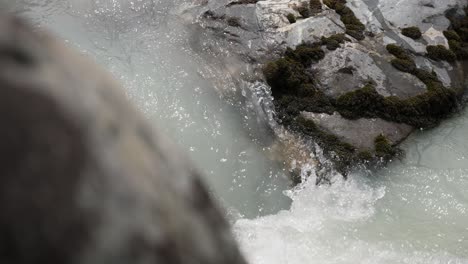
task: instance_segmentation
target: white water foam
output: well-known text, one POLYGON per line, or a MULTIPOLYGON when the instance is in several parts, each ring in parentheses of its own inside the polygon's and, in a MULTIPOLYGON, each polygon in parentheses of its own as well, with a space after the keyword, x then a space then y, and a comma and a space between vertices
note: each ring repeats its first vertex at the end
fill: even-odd
POLYGON ((367 263, 372 264, 409 263, 413 264, 444 263, 468 263, 468 259, 460 258, 442 250, 436 252, 420 250, 416 250, 410 239, 406 241, 391 240, 391 235, 382 233, 375 238, 365 237, 366 226, 372 222, 385 220, 378 219, 377 208, 382 205, 382 201, 388 191, 386 187, 381 184, 372 184, 370 179, 357 175, 350 175, 349 180, 343 180, 341 176, 336 176, 332 185, 315 186, 315 178, 311 178, 298 189, 293 191, 289 194, 293 201, 291 209, 279 212, 278 214, 254 219, 240 219, 235 224, 234 229, 243 250, 251 264, 290 264, 317 263, 321 264, 334 263, 367 263))
POLYGON ((411 264, 468 264, 468 165, 466 159, 468 152, 468 110, 461 114, 445 122, 436 129, 412 135, 403 146, 406 156, 402 161, 395 161, 382 171, 369 175, 362 173, 351 174, 346 182, 339 174, 335 176, 331 185, 316 186, 314 175, 297 189, 287 193, 293 201, 291 209, 282 211, 277 214, 253 219, 238 219, 234 226, 234 230, 244 252, 251 264, 297 264, 310 263, 326 264, 330 263, 349 264, 359 263, 380 264, 406 263, 411 264))

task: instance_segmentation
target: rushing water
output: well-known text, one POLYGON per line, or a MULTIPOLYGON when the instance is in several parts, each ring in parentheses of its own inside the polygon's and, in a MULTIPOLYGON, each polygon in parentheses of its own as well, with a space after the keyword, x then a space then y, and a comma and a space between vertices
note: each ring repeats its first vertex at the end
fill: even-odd
POLYGON ((250 220, 245 218, 236 222, 235 230, 246 253, 253 263, 261 264, 266 263, 396 263, 468 263, 468 182, 468 110, 459 116, 443 123, 439 128, 412 135, 403 146, 407 154, 403 161, 397 161, 383 171, 370 177, 357 174, 351 175, 348 181, 343 181, 339 175, 331 186, 315 186, 314 181, 307 182, 297 190, 290 192, 293 202, 291 209, 273 215, 250 220))
POLYGON ((16 2, 12 0, 2 0, 13 10, 28 18, 37 26, 48 28, 63 38, 69 43, 104 66, 121 80, 127 94, 146 115, 151 120, 185 150, 190 153, 192 158, 203 171, 215 194, 234 217, 242 216, 253 217, 259 214, 268 214, 289 206, 290 200, 281 193, 289 184, 281 165, 271 161, 264 156, 268 142, 272 140, 271 133, 254 120, 254 106, 246 107, 241 102, 246 99, 233 92, 234 84, 224 75, 206 63, 204 59, 190 50, 190 33, 181 23, 177 16, 171 13, 185 1, 151 0, 120 1, 110 0, 23 0, 16 2))
POLYGON ((312 172, 311 179, 295 189, 284 192, 288 185, 284 175, 284 167, 268 159, 265 154, 274 139, 261 122, 257 122, 255 104, 251 98, 242 97, 248 87, 236 87, 230 77, 208 63, 202 55, 190 49, 190 31, 181 23, 176 10, 187 3, 182 0, 0 0, 3 7, 27 17, 37 26, 50 28, 69 43, 104 66, 122 81, 128 95, 153 122, 189 153, 203 171, 215 195, 225 207, 234 223, 234 230, 246 255, 252 264, 339 263, 468 263, 468 143, 468 111, 443 123, 439 128, 415 134, 409 138, 403 146, 407 153, 403 160, 394 162, 386 169, 374 175, 355 173, 345 181, 337 174, 331 186, 315 186, 312 172))

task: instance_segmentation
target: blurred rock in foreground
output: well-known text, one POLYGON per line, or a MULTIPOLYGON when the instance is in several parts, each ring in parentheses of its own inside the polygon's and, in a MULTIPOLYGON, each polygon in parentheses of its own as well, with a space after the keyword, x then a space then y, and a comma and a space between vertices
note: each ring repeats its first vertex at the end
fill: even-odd
POLYGON ((18 264, 27 263, 173 263, 236 264, 245 263, 238 250, 227 223, 209 196, 194 168, 163 136, 154 131, 126 100, 115 83, 106 73, 47 34, 35 32, 24 21, 0 14, 0 113, 2 121, 0 133, 0 263, 18 264))

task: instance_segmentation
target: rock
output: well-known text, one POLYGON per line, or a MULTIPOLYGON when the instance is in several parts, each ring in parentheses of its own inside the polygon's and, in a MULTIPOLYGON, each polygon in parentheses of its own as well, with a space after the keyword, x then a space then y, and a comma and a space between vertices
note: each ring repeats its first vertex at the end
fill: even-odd
MULTIPOLYGON (((258 29, 246 26, 242 34, 238 34, 234 45, 220 45, 246 58, 245 63, 252 65, 251 70, 234 78, 264 79, 270 84, 274 99, 277 121, 289 129, 317 141, 327 142, 331 139, 343 140, 342 144, 331 144, 339 149, 335 153, 358 156, 358 151, 364 147, 369 148, 378 132, 390 137, 380 142, 396 145, 407 137, 414 128, 426 128, 435 126, 442 120, 457 110, 465 87, 466 70, 461 62, 453 62, 455 58, 459 60, 468 58, 467 45, 457 34, 463 35, 466 30, 463 25, 466 14, 462 11, 467 0, 449 0, 445 1, 429 0, 349 0, 345 1, 331 0, 321 1, 323 7, 309 17, 301 15, 310 2, 303 0, 265 0, 243 6, 250 12, 236 12, 236 16, 245 21, 256 21, 251 16, 255 13, 258 29), (413 39, 402 34, 406 27, 422 33, 413 39), (403 51, 402 55, 390 53, 387 49, 387 44, 394 44, 403 51), (287 18, 288 13, 300 18, 292 25, 287 18), (360 130, 363 124, 372 125, 373 130, 360 130), (444 33, 450 26, 453 32, 449 33, 450 43, 444 33), (301 112, 307 112, 315 118, 305 119, 301 112), (430 45, 452 50, 448 51, 439 48, 433 53, 430 45), (323 51, 323 56, 316 56, 319 48, 323 51), (370 139, 362 141, 366 134, 370 139), (344 37, 337 38, 341 32, 344 37), (333 125, 333 130, 326 125, 333 125)), ((209 32, 215 22, 204 19, 199 24, 209 32)), ((222 14, 233 14, 226 6, 215 9, 222 14)), ((357 162, 353 157, 345 167, 357 162)), ((334 155, 330 155, 332 160, 340 160, 334 155)), ((209 7, 214 0, 207 0, 209 7)))
POLYGON ((374 144, 375 138, 383 134, 393 145, 397 144, 409 135, 414 129, 413 127, 403 124, 399 124, 394 122, 390 122, 377 118, 368 119, 366 118, 362 118, 355 120, 350 120, 343 118, 340 114, 335 112, 331 115, 325 114, 319 114, 306 112, 302 112, 301 115, 305 118, 310 120, 317 124, 320 128, 328 133, 339 136, 338 137, 343 141, 354 146, 360 150, 358 151, 375 151, 374 144), (363 128, 365 128, 367 132, 363 133, 363 128))
POLYGON ((108 75, 81 55, 76 54, 48 34, 34 30, 18 19, 2 15, 0 21, 0 110, 3 124, 0 134, 0 263, 198 263, 222 263, 241 264, 245 263, 230 232, 229 227, 201 181, 196 169, 165 137, 150 127, 144 117, 129 104, 119 87, 108 75))
POLYGON ((290 47, 294 47, 305 42, 315 42, 320 40, 322 36, 326 37, 344 32, 343 28, 344 26, 338 17, 337 19, 336 14, 332 16, 318 16, 313 19, 304 19, 293 25, 290 25, 279 29, 278 33, 284 32, 286 44, 290 47))
POLYGON ((366 47, 358 43, 349 43, 335 51, 331 52, 322 60, 311 66, 313 72, 316 79, 319 83, 319 87, 328 95, 335 97, 364 86, 371 80, 375 83, 376 90, 383 96, 397 96, 403 98, 407 98, 419 94, 424 93, 426 89, 425 85, 415 77, 409 74, 401 72, 393 68, 389 62, 381 55, 372 50, 367 49, 366 47), (341 68, 351 67, 357 69, 351 74, 344 74, 340 72, 341 68))

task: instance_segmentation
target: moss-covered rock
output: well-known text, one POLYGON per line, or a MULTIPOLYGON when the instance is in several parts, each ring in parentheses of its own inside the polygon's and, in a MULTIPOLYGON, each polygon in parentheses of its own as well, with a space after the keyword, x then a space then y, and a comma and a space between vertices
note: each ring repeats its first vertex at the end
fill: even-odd
POLYGON ((364 40, 365 38, 365 36, 363 32, 356 30, 348 30, 350 29, 346 30, 346 34, 347 34, 352 37, 358 40, 364 40))
POLYGON ((302 64, 298 62, 288 58, 281 58, 269 63, 264 67, 263 71, 266 79, 268 83, 271 87, 273 96, 277 96, 287 94, 297 94, 298 91, 303 84, 310 82, 309 76, 304 73, 305 70, 302 64))
POLYGON ((320 60, 324 58, 325 54, 320 45, 320 43, 315 43, 313 44, 302 44, 293 49, 288 48, 285 53, 284 57, 270 62, 265 65, 263 69, 263 72, 268 83, 271 87, 273 96, 278 98, 284 95, 303 95, 311 92, 308 90, 313 90, 312 80, 306 69, 312 63, 320 60))
MULTIPOLYGON (((413 75, 422 81, 427 87, 427 92, 405 99, 392 96, 386 97, 379 94, 371 83, 353 91, 343 94, 337 98, 326 95, 318 87, 314 77, 314 73, 310 69, 311 64, 324 58, 325 54, 322 45, 331 50, 337 49, 344 41, 349 41, 344 33, 327 37, 323 37, 320 42, 300 45, 293 49, 287 49, 283 57, 267 64, 263 70, 267 81, 271 87, 278 120, 285 126, 315 139, 335 162, 341 172, 345 172, 350 166, 362 161, 366 162, 377 158, 387 160, 399 153, 385 137, 377 137, 375 141, 375 150, 357 149, 349 144, 345 143, 336 136, 320 129, 313 121, 303 118, 301 112, 333 114, 337 112, 346 119, 377 118, 392 122, 405 124, 418 128, 429 128, 434 126, 457 109, 460 95, 457 91, 445 87, 434 72, 418 69, 410 52, 395 44, 391 44, 386 47, 387 51, 395 57, 390 63, 399 70, 413 75)), ((350 9, 345 6, 346 0, 325 0, 324 3, 342 16, 342 20, 347 23, 347 30, 354 30, 361 35, 365 26, 356 22, 350 9)), ((443 52, 437 51, 437 56, 446 60, 451 60, 446 48, 443 52)), ((453 41, 457 41, 458 31, 445 34, 453 41)), ((339 73, 353 74, 353 68, 340 69, 339 73)), ((460 45, 453 42, 451 45, 460 45)))
POLYGON ((409 27, 405 28, 402 29, 402 33, 403 35, 413 39, 417 39, 421 38, 422 34, 419 28, 414 26, 413 27, 409 27))
POLYGON ((450 49, 456 56, 458 60, 464 60, 468 59, 468 43, 464 42, 458 41, 452 39, 448 41, 450 49))
POLYGON ((327 46, 325 47, 329 50, 335 50, 341 46, 339 45, 345 42, 350 40, 346 38, 345 34, 336 34, 328 37, 322 37, 321 40, 321 44, 327 46))
POLYGON ((377 136, 374 141, 375 148, 375 152, 377 156, 385 159, 389 159, 393 157, 399 153, 400 152, 397 148, 393 147, 391 143, 385 136, 381 134, 382 135, 377 136))
POLYGON ((465 17, 455 16, 447 16, 451 22, 450 30, 444 31, 444 35, 447 39, 449 44, 450 49, 456 56, 457 60, 464 60, 468 59, 468 18, 465 13, 465 17))
POLYGON ((403 72, 412 73, 416 68, 416 67, 415 63, 411 60, 407 60, 396 58, 394 59, 392 59, 391 62, 392 66, 399 70, 403 72))
POLYGON ((403 72, 412 73, 416 70, 416 65, 411 57, 407 51, 401 47, 395 44, 390 44, 386 46, 387 51, 391 54, 395 56, 396 58, 391 60, 391 62, 392 66, 399 70, 403 72))
POLYGON ((341 138, 327 131, 320 128, 315 122, 310 119, 306 118, 301 115, 294 119, 291 123, 291 128, 296 131, 298 131, 302 134, 314 139, 317 144, 323 149, 325 156, 326 156, 335 162, 335 168, 345 176, 351 168, 359 164, 377 164, 373 161, 385 162, 402 153, 400 149, 392 145, 390 141, 383 135, 377 136, 374 141, 374 149, 359 149, 352 145, 346 142, 341 138))
POLYGON ((383 104, 383 97, 379 95, 370 83, 362 88, 357 90, 346 93, 337 98, 336 102, 336 106, 341 115, 346 118, 351 119, 356 119, 368 116, 372 116, 375 111, 379 106, 383 104))
POLYGON ((296 23, 296 18, 294 14, 290 13, 286 16, 286 17, 291 24, 296 23))
POLYGON ((381 118, 385 120, 400 123, 404 123, 415 127, 424 128, 433 127, 455 110, 458 104, 457 95, 453 90, 444 87, 440 85, 436 85, 426 93, 405 99, 401 99, 393 96, 388 97, 384 97, 378 93, 372 85, 368 85, 362 88, 343 95, 338 98, 335 106, 341 115, 349 119, 355 119, 363 117, 368 118, 381 118))
POLYGON ((443 32, 444 36, 448 39, 446 40, 454 40, 458 42, 462 41, 461 40, 461 38, 455 30, 448 30, 443 32))
POLYGON ((312 13, 318 13, 322 11, 322 4, 320 0, 310 0, 309 5, 310 9, 312 13))
POLYGON ((415 71, 411 73, 415 76, 425 84, 428 90, 433 90, 431 89, 439 88, 444 87, 438 78, 437 74, 434 72, 429 72, 425 70, 419 69, 415 69, 415 71))
POLYGON ((358 159, 366 163, 371 161, 375 158, 374 157, 370 151, 366 151, 367 150, 363 151, 360 151, 357 155, 358 159))
POLYGON ((298 13, 304 18, 306 18, 310 17, 311 13, 308 5, 300 5, 297 9, 298 13))
POLYGON ((456 54, 452 51, 447 49, 445 46, 441 45, 429 45, 426 47, 427 51, 427 56, 432 59, 438 61, 444 60, 450 62, 452 62, 456 60, 456 54))
POLYGON ((365 27, 363 23, 357 18, 352 10, 346 6, 346 0, 324 0, 324 4, 330 8, 335 10, 340 16, 341 21, 343 22, 346 28, 346 34, 350 35, 358 40, 362 40, 365 38, 364 33, 365 27))
POLYGON ((318 61, 324 58, 325 54, 325 53, 319 45, 298 45, 295 50, 289 49, 286 50, 285 56, 291 59, 301 63, 305 66, 311 65, 310 64, 315 61, 318 61))
POLYGON ((391 54, 395 56, 397 58, 403 60, 411 60, 411 57, 405 49, 395 44, 390 44, 386 46, 387 51, 391 54))

